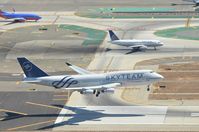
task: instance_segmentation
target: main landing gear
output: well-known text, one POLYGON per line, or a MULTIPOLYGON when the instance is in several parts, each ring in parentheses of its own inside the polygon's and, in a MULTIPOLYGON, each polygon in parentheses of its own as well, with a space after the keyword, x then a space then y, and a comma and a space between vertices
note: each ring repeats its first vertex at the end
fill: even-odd
POLYGON ((97 98, 100 94, 100 91, 97 91, 96 96, 97 98))
POLYGON ((97 95, 95 96, 98 97, 99 97, 100 93, 100 91, 94 90, 93 89, 93 94, 97 95))
POLYGON ((150 85, 147 86, 147 91, 150 91, 150 85))

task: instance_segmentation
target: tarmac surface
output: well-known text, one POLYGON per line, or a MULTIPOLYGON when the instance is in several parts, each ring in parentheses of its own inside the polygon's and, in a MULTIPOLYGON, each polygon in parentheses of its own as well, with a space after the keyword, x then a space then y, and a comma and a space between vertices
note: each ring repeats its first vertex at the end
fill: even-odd
POLYGON ((163 1, 157 0, 125 0, 121 1, 109 0, 94 0, 96 1, 90 0, 59 0, 53 1, 49 0, 39 1, 31 0, 27 1, 19 0, 12 1, 6 0, 1 0, 0 5, 0 6, 2 9, 11 10, 14 8, 18 11, 75 11, 79 10, 84 11, 90 8, 94 8, 111 7, 171 7, 183 9, 187 9, 187 5, 185 4, 191 4, 188 2, 184 2, 181 0, 161 0, 163 1), (172 3, 181 4, 177 6, 171 6, 172 3))
MULTIPOLYGON (((179 26, 185 26, 188 19, 137 19, 133 20, 123 19, 125 20, 109 19, 105 20, 99 19, 88 19, 74 16, 74 12, 42 12, 45 11, 65 11, 84 10, 91 7, 118 6, 129 6, 131 1, 94 1, 76 1, 76 2, 61 0, 55 2, 43 1, 31 1, 25 2, 18 0, 14 2, 4 0, 0 2, 3 9, 9 9, 14 6, 16 10, 23 11, 38 11, 38 13, 45 17, 37 23, 32 22, 28 23, 8 24, 8 22, 2 20, 0 23, 0 29, 3 40, 0 44, 0 50, 2 55, 0 59, 2 68, 0 72, 0 86, 1 84, 0 100, 1 119, 0 126, 1 130, 61 130, 68 131, 77 130, 81 131, 85 130, 94 131, 102 130, 105 131, 120 130, 159 131, 196 131, 199 129, 198 125, 199 121, 199 112, 198 101, 193 102, 179 103, 175 101, 160 102, 162 106, 150 106, 150 104, 141 107, 142 104, 133 104, 122 99, 121 96, 123 90, 116 90, 115 95, 100 95, 99 99, 94 96, 85 96, 75 92, 71 95, 69 100, 67 100, 69 94, 62 91, 57 91, 52 88, 21 83, 21 75, 22 71, 16 61, 16 56, 27 56, 44 70, 53 74, 66 74, 64 62, 66 57, 76 65, 82 65, 91 71, 97 72, 104 72, 116 70, 132 70, 137 62, 149 59, 168 57, 187 57, 198 56, 199 48, 198 41, 190 40, 181 40, 164 38, 158 37, 153 34, 157 30, 179 26), (88 49, 84 49, 84 53, 76 50, 81 48, 82 39, 75 41, 77 38, 69 40, 78 46, 78 48, 67 49, 73 44, 65 45, 68 40, 63 39, 63 33, 58 33, 54 31, 50 32, 46 35, 36 32, 37 28, 28 26, 36 26, 46 24, 73 24, 103 30, 110 28, 114 30, 120 38, 155 39, 162 41, 165 45, 157 50, 150 49, 144 52, 139 52, 128 54, 129 48, 120 47, 106 42, 109 40, 108 35, 102 44, 98 47, 96 52, 91 48, 90 54, 92 59, 86 57, 88 49), (50 40, 45 39, 56 37, 56 45, 52 44, 50 40), (26 27, 33 32, 30 35, 23 27, 26 27), (153 108, 149 110, 143 111, 143 108, 153 108), (152 118, 154 124, 148 124, 152 118), (52 49, 46 51, 45 46, 52 49), (157 110, 161 108, 161 111, 154 112, 153 110, 157 110), (131 114, 131 117, 123 117, 129 114, 131 114), (72 58, 67 56, 72 54, 72 58), (122 108, 126 106, 126 111, 122 108), (34 49, 37 49, 37 55, 34 49), (30 4, 33 6, 26 6, 30 4), (115 121, 122 121, 118 123, 115 121), (59 41, 60 39, 65 41, 59 41)), ((154 2, 143 0, 144 2, 137 1, 135 6, 147 6, 151 7, 155 6, 166 7, 170 7, 170 2, 181 2, 181 0, 171 1, 160 1, 154 0, 154 2)), ((142 87, 137 95, 147 99, 148 93, 145 86, 142 87)), ((198 25, 199 19, 192 19, 190 26, 198 25)), ((182 5, 178 7, 183 9, 187 7, 182 5)))
MULTIPOLYGON (((197 41, 169 39, 157 37, 153 35, 153 32, 159 29, 177 26, 184 26, 187 19, 173 20, 157 20, 153 19, 147 20, 99 20, 85 19, 79 20, 80 18, 69 16, 64 16, 56 20, 57 23, 64 22, 65 20, 65 24, 75 23, 79 24, 81 20, 81 25, 105 30, 109 27, 112 27, 120 38, 140 38, 149 39, 151 38, 158 39, 164 42, 165 46, 160 48, 156 51, 150 49, 144 52, 138 52, 126 55, 129 49, 109 44, 106 42, 110 39, 107 37, 102 45, 97 50, 94 58, 86 69, 97 72, 103 72, 115 70, 132 70, 137 62, 153 58, 176 56, 197 56, 199 46, 197 41), (107 51, 107 47, 112 50, 107 51), (118 23, 123 23, 119 25, 118 23)), ((45 118, 45 121, 42 119, 34 117, 34 124, 32 121, 32 117, 28 117, 31 119, 25 122, 28 124, 17 124, 10 128, 4 129, 5 130, 39 130, 37 129, 48 130, 55 127, 54 130, 97 130, 103 129, 97 125, 88 125, 91 124, 96 124, 95 120, 91 121, 75 119, 76 122, 80 122, 80 125, 73 125, 67 124, 68 119, 72 116, 71 113, 67 116, 68 110, 64 108, 53 113, 59 112, 58 118, 54 117, 45 118), (61 123, 61 126, 56 127, 55 126, 56 123, 61 123), (43 126, 42 122, 47 123, 43 126), (41 119, 42 121, 41 126, 40 124, 41 119), (66 120, 66 124, 62 125, 64 123, 66 120), (54 119, 54 124, 52 123, 54 119)), ((92 106, 98 106, 96 110, 101 110, 105 113, 99 113, 103 114, 112 113, 105 106, 129 106, 129 111, 123 114, 129 114, 134 108, 139 109, 139 107, 130 107, 138 104, 132 104, 123 100, 120 98, 122 91, 117 90, 115 94, 111 96, 107 95, 101 95, 99 99, 94 96, 84 96, 74 92, 66 106, 76 109, 83 107, 88 111, 92 110, 92 106)), ((17 49, 24 48, 26 45, 15 43, 6 53, 2 61, 3 68, 2 71, 2 75, 14 75, 18 78, 10 78, 14 81, 9 81, 9 76, 7 79, 8 81, 1 81, 2 86, 6 86, 1 91, 29 91, 35 89, 38 91, 52 91, 52 95, 54 93, 54 89, 48 87, 44 87, 28 84, 21 83, 17 81, 21 76, 21 70, 14 57, 13 53, 17 49)), ((37 54, 31 55, 28 51, 27 53, 22 51, 17 54, 21 53, 31 58, 38 65, 47 72, 49 71, 53 74, 63 73, 61 74, 68 73, 63 71, 65 67, 64 62, 64 58, 57 60, 60 57, 67 55, 67 53, 56 52, 60 56, 55 56, 57 59, 52 56, 41 56, 45 50, 41 50, 37 54), (49 67, 45 67, 47 63, 49 67), (38 56, 41 59, 37 59, 38 56)), ((167 119, 165 123, 170 125, 174 122, 180 122, 186 115, 186 107, 181 109, 185 110, 178 116, 169 116, 180 112, 178 111, 173 111, 174 107, 170 107, 166 108, 164 107, 163 111, 167 111, 165 117, 156 118, 162 120, 162 118, 167 119)), ((112 124, 111 127, 119 130, 125 127, 128 130, 147 130, 148 128, 136 126, 137 127, 132 127, 132 123, 128 123, 134 120, 132 117, 127 120, 123 124, 117 125, 112 124)), ((110 126, 105 123, 108 121, 120 120, 121 117, 105 117, 96 122, 99 124, 104 124, 103 130, 109 130, 110 126)), ((188 116, 187 120, 181 124, 185 124, 194 118, 192 124, 187 126, 186 130, 192 127, 194 131, 197 127, 193 124, 197 124, 198 120, 197 115, 196 117, 188 116)), ((10 25, 2 26, 4 29, 14 27, 19 27, 23 24, 17 24, 15 25, 10 25)), ((144 86, 140 96, 147 97, 148 93, 146 91, 144 86)), ((76 61, 73 63, 77 65, 82 63, 79 57, 75 57, 76 61)), ((138 119, 146 123, 148 116, 142 116, 138 119)), ((198 107, 196 107, 193 112, 188 111, 188 115, 192 113, 198 113, 198 107)), ((198 23, 198 19, 193 19, 191 24, 194 25, 198 23)), ((168 125, 163 124, 162 129, 167 130, 168 125)), ((160 125, 153 125, 152 130, 157 129, 160 125)), ((81 117, 81 112, 76 114, 75 117, 81 117)), ((60 109, 65 103, 63 101, 59 106, 60 109)), ((55 103, 51 102, 46 104, 51 106, 55 103)), ((13 124, 22 119, 15 119, 13 124)), ((50 21, 54 21, 54 19, 46 18, 50 21)), ((40 102, 34 101, 39 104, 44 105, 40 102)), ((44 20, 39 23, 46 23, 44 20)), ((26 24, 31 26, 31 22, 26 24)), ((20 111, 23 111, 23 107, 21 107, 20 111)), ((16 30, 7 30, 11 32, 16 30)), ((157 112, 154 116, 155 120, 155 115, 159 115, 157 112)), ((53 53, 52 49, 49 53, 53 53)), ((96 115, 91 115, 87 113, 92 117, 96 115)), ((27 43, 27 40, 22 43, 27 43)), ((158 109, 158 106, 153 109, 158 109)), ((6 125, 1 128, 6 128, 6 125)), ((31 106, 27 109, 33 108, 31 106)), ((120 110, 114 112, 118 113, 120 110)), ((33 38, 37 40, 39 38, 33 38)), ((15 96, 11 97, 15 99, 15 96)), ((42 113, 40 110, 38 113, 42 113)), ((28 114, 34 114, 33 112, 28 114)), ((130 114, 136 114, 135 112, 130 114)), ((1 77, 2 80, 5 78, 1 77)), ((4 31, 5 34, 8 33, 4 31)))
POLYGON ((66 102, 68 97, 68 93, 60 91, 60 92, 31 92, 17 92, 11 91, 13 92, 0 92, 0 101, 1 99, 0 106, 0 112, 1 118, 0 129, 1 131, 10 130, 36 130, 43 127, 43 126, 47 126, 53 124, 55 120, 55 119, 59 114, 59 112, 61 108, 57 107, 53 107, 53 105, 62 105, 66 102))

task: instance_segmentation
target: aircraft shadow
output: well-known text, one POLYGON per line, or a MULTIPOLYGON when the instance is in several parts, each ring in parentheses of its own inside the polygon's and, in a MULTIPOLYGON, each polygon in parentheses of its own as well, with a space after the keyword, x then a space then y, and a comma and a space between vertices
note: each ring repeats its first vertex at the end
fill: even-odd
POLYGON ((37 114, 27 115, 23 115, 16 113, 9 112, 5 112, 6 114, 6 116, 0 121, 6 121, 20 118, 31 117, 56 117, 60 116, 64 117, 68 117, 71 118, 67 120, 60 123, 54 124, 37 129, 38 130, 42 130, 49 129, 66 125, 77 125, 82 122, 87 121, 101 121, 100 118, 105 117, 129 117, 142 116, 146 116, 142 114, 111 114, 101 113, 105 110, 90 110, 82 109, 86 107, 72 107, 61 105, 52 105, 61 108, 63 108, 71 111, 75 113, 73 114, 62 114, 64 115, 56 114, 37 114))
MULTIPOLYGON (((10 20, 0 20, 0 23, 5 23, 5 22, 7 23, 3 25, 5 26, 6 25, 9 25, 19 23, 23 23, 25 22, 18 22, 10 20)), ((25 23, 31 23, 35 21, 33 21, 26 21, 25 23)))
POLYGON ((64 121, 60 123, 55 124, 44 127, 43 127, 37 130, 42 130, 58 127, 66 125, 79 125, 79 123, 86 121, 101 121, 100 118, 105 117, 131 117, 140 116, 144 116, 146 115, 138 114, 111 114, 101 113, 105 110, 90 110, 82 109, 85 107, 73 107, 58 105, 53 105, 59 107, 63 107, 63 108, 71 111, 75 113, 75 114, 72 115, 71 118, 66 121, 64 121))
MULTIPOLYGON (((139 49, 135 50, 129 49, 114 49, 106 48, 105 52, 106 50, 106 52, 113 51, 125 51, 126 53, 125 52, 126 55, 135 53, 139 52, 143 52, 142 53, 146 52, 146 50, 141 50, 139 49), (126 52, 127 51, 129 52, 126 52)), ((153 50, 155 49, 147 49, 147 51, 157 51, 159 49, 153 50)))
MULTIPOLYGON (((185 6, 190 5, 195 6, 195 4, 187 3, 186 4, 180 3, 171 3, 172 6, 182 5, 185 6)), ((185 2, 187 2, 186 0, 185 2)))

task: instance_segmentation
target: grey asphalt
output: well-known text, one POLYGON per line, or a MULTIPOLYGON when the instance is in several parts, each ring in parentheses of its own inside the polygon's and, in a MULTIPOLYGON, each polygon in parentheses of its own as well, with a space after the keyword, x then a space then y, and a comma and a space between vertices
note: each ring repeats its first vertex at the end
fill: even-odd
POLYGON ((85 34, 79 33, 77 38, 73 33, 75 32, 68 30, 63 30, 61 29, 57 30, 57 25, 51 25, 47 26, 48 30, 46 31, 38 31, 41 26, 37 26, 22 28, 18 28, 7 32, 1 33, 0 38, 1 39, 0 46, 0 55, 1 53, 0 62, 1 67, 0 74, 0 119, 1 117, 0 126, 0 131, 11 130, 37 130, 45 126, 52 125, 56 119, 61 109, 57 109, 36 105, 31 105, 26 102, 32 102, 38 104, 46 105, 50 106, 57 105, 63 106, 66 102, 67 94, 55 89, 51 87, 48 87, 23 83, 21 83, 22 77, 22 70, 18 63, 17 64, 16 58, 20 56, 24 56, 28 58, 46 72, 51 75, 68 74, 74 74, 65 64, 66 61, 85 67, 89 64, 93 53, 95 53, 97 46, 83 46, 81 45, 84 39, 85 34), (53 96, 60 92, 66 96, 53 96), (26 113, 26 116, 17 113, 26 113), (43 58, 40 54, 46 54, 43 58), (39 50, 43 48, 47 50, 39 50), (48 57, 50 53, 52 56, 48 57))
POLYGON ((64 95, 65 94, 66 96, 62 97, 63 98, 67 99, 67 97, 67 93, 51 92, 0 92, 0 119, 1 117, 0 126, 0 131, 3 131, 8 130, 12 128, 16 128, 16 130, 37 130, 44 126, 52 125, 55 122, 51 122, 39 125, 40 124, 27 127, 23 127, 22 126, 24 126, 34 124, 40 122, 45 122, 51 120, 55 120, 58 115, 60 111, 60 109, 53 108, 37 105, 38 104, 52 106, 56 104, 61 106, 65 104, 66 100, 59 101, 55 101, 52 99, 58 98, 54 95, 62 93, 60 94, 64 95), (24 114, 22 113, 26 114, 28 115, 22 115, 24 114), (17 128, 21 127, 23 128, 17 128))
POLYGON ((95 46, 90 46, 89 48, 81 46, 82 41, 83 42, 84 38, 79 38, 79 36, 85 37, 84 36, 86 35, 81 33, 78 35, 74 35, 75 32, 58 28, 57 27, 56 25, 50 26, 51 25, 47 26, 44 26, 48 28, 48 30, 46 31, 39 31, 40 26, 35 26, 17 29, 11 30, 2 34, 1 34, 0 38, 1 40, 0 44, 2 48, 0 53, 1 55, 1 59, 16 59, 17 54, 18 55, 29 55, 25 57, 37 55, 38 54, 37 60, 38 59, 40 58, 43 51, 40 50, 44 50, 45 54, 51 53, 54 57, 52 58, 59 59, 61 55, 63 59, 67 58, 70 58, 70 56, 74 55, 78 56, 87 55, 90 53, 94 53, 97 47, 95 46), (16 44, 20 45, 15 48, 16 44), (9 56, 8 55, 8 51, 9 53, 10 51, 9 56))
POLYGON ((27 0, 29 1, 23 0, 17 0, 13 1, 5 0, 1 0, 0 3, 0 8, 8 10, 12 10, 12 8, 15 8, 15 10, 20 11, 75 11, 77 10, 84 11, 90 8, 112 7, 169 7, 178 8, 178 6, 174 7, 170 5, 173 3, 182 4, 187 2, 182 2, 182 0, 121 0, 123 1, 115 0, 70 0, 58 0, 54 1, 50 0, 44 0, 40 1, 36 0, 27 0))
MULTIPOLYGON (((26 31, 26 29, 20 29, 16 31, 7 32, 2 34, 3 38, 0 38, 2 41, 1 45, 6 46, 6 47, 0 49, 1 58, 1 66, 3 67, 1 73, 2 77, 0 77, 1 83, 0 81, 2 91, 6 90, 11 89, 11 91, 16 91, 20 90, 24 91, 25 89, 34 88, 38 90, 50 90, 48 88, 33 85, 25 84, 16 84, 16 81, 20 80, 21 76, 13 77, 12 73, 19 73, 21 70, 15 59, 16 59, 15 53, 26 56, 31 57, 34 62, 48 72, 50 71, 52 74, 63 73, 68 73, 63 71, 65 67, 64 62, 66 58, 72 61, 69 56, 76 54, 76 61, 74 61, 74 64, 81 64, 85 57, 88 52, 93 53, 96 47, 92 47, 91 50, 83 49, 84 52, 80 53, 82 51, 82 47, 69 48, 74 43, 80 43, 82 40, 75 42, 69 37, 65 37, 69 34, 64 32, 57 35, 49 32, 39 33, 38 28, 32 29, 26 28, 32 31, 30 32, 26 31), (66 41, 60 43, 63 44, 73 42, 72 44, 67 45, 69 49, 65 48, 59 49, 53 48, 47 51, 49 53, 55 53, 55 58, 50 60, 51 55, 47 60, 43 60, 43 56, 39 52, 40 48, 39 44, 46 45, 52 42, 51 40, 46 42, 37 41, 36 46, 37 52, 32 52, 30 47, 28 51, 20 50, 16 53, 14 49, 19 49, 19 47, 15 47, 17 43, 25 42, 31 40, 48 39, 50 38, 59 40, 61 39, 66 41), (77 59, 77 57, 82 55, 84 57, 77 59), (8 81, 11 79, 12 81, 8 81)), ((181 2, 181 0, 173 0, 165 1, 155 0, 151 1, 147 0, 134 0, 136 1, 128 0, 121 1, 109 0, 99 0, 95 1, 91 0, 75 0, 77 1, 69 0, 60 0, 54 1, 50 0, 40 1, 31 0, 27 1, 21 0, 12 1, 6 0, 2 0, 0 3, 0 8, 7 10, 11 10, 11 8, 15 8, 18 11, 63 11, 86 10, 89 8, 109 7, 112 6, 118 7, 122 6, 141 7, 145 6, 150 7, 158 6, 161 7, 171 7, 169 3, 177 2, 181 2)), ((2 109, 16 110, 20 112, 26 112, 30 115, 33 115, 6 121, 0 124, 0 128, 7 131, 8 127, 17 127, 33 123, 42 122, 53 119, 56 119, 56 116, 50 116, 50 114, 56 114, 60 111, 53 109, 47 109, 43 107, 32 106, 28 104, 23 100, 26 100, 32 102, 50 105, 57 104, 59 105, 59 103, 52 101, 54 91, 52 92, 42 92, 44 93, 36 92, 24 93, 16 92, 8 93, 4 92, 0 92, 0 105, 2 109), (44 117, 46 116, 42 114, 47 114, 49 117, 44 117)), ((125 105, 123 102, 115 100, 108 96, 100 96, 104 98, 102 98, 97 100, 93 97, 89 97, 86 99, 89 105, 100 105, 98 106, 107 105, 125 105)), ((173 53, 177 52, 181 53, 183 50, 180 48, 175 48, 175 49, 166 47, 156 51, 160 54, 164 52, 166 53, 168 52, 173 53)), ((36 126, 28 127, 19 130, 36 130, 42 127, 53 125, 50 123, 36 126)), ((198 52, 198 49, 186 47, 188 51, 198 52)), ((111 52, 119 53, 122 50, 114 49, 111 52)), ((1 118, 5 118, 5 113, 1 112, 1 118)), ((154 51, 150 50, 147 53, 154 54, 154 51)), ((128 35, 133 36, 129 31, 126 37, 129 38, 128 35)), ((144 55, 144 53, 135 53, 138 55, 144 55)), ((151 25, 149 25, 147 30, 151 31, 150 30, 151 25)), ((128 50, 126 50, 120 54, 123 55, 128 50)), ((126 29, 130 27, 127 24, 126 29)), ((60 103, 61 106, 66 103, 60 103)), ((171 25, 176 23, 172 22, 171 25)), ((165 22, 162 22, 162 26, 165 22)), ((128 24, 132 26, 132 23, 128 24)), ((154 23, 154 27, 157 25, 154 23)), ((45 57, 48 57, 48 53, 45 57)))

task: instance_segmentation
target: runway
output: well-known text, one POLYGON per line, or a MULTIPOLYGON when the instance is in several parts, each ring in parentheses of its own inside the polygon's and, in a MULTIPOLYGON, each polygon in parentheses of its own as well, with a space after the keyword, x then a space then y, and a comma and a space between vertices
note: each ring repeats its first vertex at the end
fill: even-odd
MULTIPOLYGON (((68 108, 68 106, 65 106, 65 109, 69 109, 67 113, 68 114, 74 114, 74 116, 73 117, 65 118, 64 120, 66 123, 66 125, 81 124, 79 125, 87 124, 91 124, 89 125, 96 124, 94 125, 101 124, 120 124, 118 125, 125 124, 162 124, 164 121, 165 116, 167 109, 167 107, 163 107, 143 106, 86 106, 88 107, 82 106, 68 108)), ((63 120, 59 122, 54 123, 58 123, 63 122, 63 120)))

